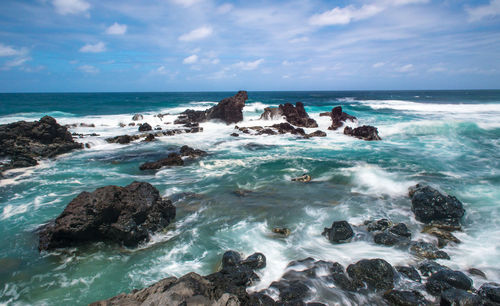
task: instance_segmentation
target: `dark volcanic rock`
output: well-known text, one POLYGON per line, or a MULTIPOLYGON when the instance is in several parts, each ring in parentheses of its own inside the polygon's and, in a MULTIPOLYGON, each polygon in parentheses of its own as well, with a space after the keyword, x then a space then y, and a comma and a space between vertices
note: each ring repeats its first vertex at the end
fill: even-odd
POLYGON ((347 268, 347 272, 350 277, 356 282, 361 282, 366 284, 369 289, 379 289, 386 290, 394 288, 394 269, 389 263, 382 259, 363 259, 354 264, 349 265, 347 268))
POLYGON ((434 261, 430 260, 425 260, 418 265, 418 269, 424 277, 425 276, 429 276, 437 272, 444 270, 451 270, 447 267, 439 264, 434 261))
POLYGON ((320 130, 317 130, 317 131, 310 133, 305 136, 305 138, 318 137, 326 137, 327 135, 326 133, 320 130))
POLYGON ((140 136, 136 135, 119 135, 121 136, 110 137, 112 138, 108 138, 105 140, 109 143, 112 143, 127 144, 131 142, 140 138, 140 136))
POLYGON ((144 141, 147 142, 151 142, 155 140, 155 136, 153 134, 149 134, 145 137, 144 141))
POLYGON ((343 132, 345 135, 349 135, 357 138, 369 141, 378 140, 382 140, 378 134, 378 130, 376 127, 364 125, 363 126, 355 128, 354 129, 348 126, 345 127, 343 132))
POLYGON ((161 159, 157 161, 153 162, 147 162, 139 166, 140 170, 155 170, 165 166, 180 166, 184 165, 184 162, 179 154, 175 153, 170 153, 167 158, 161 159))
POLYGON ((341 243, 346 242, 354 236, 354 232, 353 232, 352 228, 347 221, 334 221, 331 228, 324 228, 322 235, 326 236, 331 242, 337 243, 341 243))
POLYGON ((290 133, 295 135, 296 134, 301 135, 305 135, 305 131, 301 128, 296 128, 290 124, 285 122, 285 123, 276 124, 272 125, 273 128, 277 129, 280 134, 290 133))
POLYGON ((132 118, 133 121, 136 121, 143 120, 143 115, 141 114, 135 114, 132 118))
POLYGON ((393 222, 387 219, 382 219, 374 221, 365 221, 364 224, 367 228, 368 232, 374 232, 374 243, 380 244, 388 246, 399 245, 405 245, 409 242, 411 237, 411 233, 405 224, 403 223, 394 224, 393 222))
POLYGON ((223 306, 250 305, 273 305, 274 301, 269 297, 263 294, 257 293, 250 295, 246 292, 246 287, 259 278, 248 265, 236 264, 224 268, 220 271, 206 276, 201 276, 195 273, 189 273, 178 279, 174 277, 167 278, 160 281, 147 288, 139 290, 135 290, 128 294, 121 294, 110 299, 97 302, 90 304, 94 306, 127 305, 215 305, 223 306))
POLYGON ((48 250, 76 245, 81 243, 97 241, 113 241, 131 247, 141 242, 149 240, 149 233, 158 231, 166 227, 175 216, 175 208, 170 201, 162 198, 157 189, 148 183, 140 182, 134 182, 125 187, 113 186, 101 187, 92 192, 83 192, 71 201, 60 215, 52 222, 42 227, 40 231, 40 237, 39 250, 48 250))
POLYGON ((338 106, 333 108, 331 112, 329 114, 332 120, 332 125, 327 129, 331 130, 335 130, 342 126, 343 122, 345 122, 349 120, 353 122, 356 120, 356 117, 350 115, 342 111, 342 106, 338 106))
POLYGON ((445 252, 440 250, 435 246, 433 244, 422 241, 412 241, 410 244, 410 251, 414 254, 420 257, 428 259, 450 259, 449 255, 445 252))
POLYGON ((453 225, 458 225, 465 212, 462 203, 455 197, 449 195, 445 196, 435 189, 426 185, 418 184, 411 188, 409 192, 412 204, 412 208, 417 220, 426 223, 436 222, 453 225))
POLYGON ((500 303, 500 284, 491 282, 490 283, 486 283, 481 286, 478 291, 478 294, 483 297, 493 302, 500 303))
POLYGON ((190 147, 186 145, 185 145, 181 147, 180 152, 181 156, 187 156, 192 158, 199 157, 207 155, 207 152, 199 149, 195 149, 190 147))
POLYGON ((285 116, 287 121, 291 124, 299 127, 314 128, 319 126, 314 119, 310 118, 305 110, 302 102, 296 102, 296 105, 294 106, 290 103, 279 105, 279 108, 284 116, 285 116))
POLYGON ((452 288, 446 290, 442 292, 440 301, 440 305, 445 306, 470 306, 481 305, 481 299, 479 296, 460 289, 452 288))
POLYGON ((472 280, 463 273, 459 271, 447 270, 441 270, 431 275, 428 279, 425 285, 428 292, 434 295, 438 295, 442 292, 448 289, 452 288, 461 289, 466 291, 472 289, 472 280))
POLYGON ((152 129, 151 125, 147 124, 149 123, 143 123, 145 124, 141 124, 138 129, 138 131, 143 132, 147 131, 151 131, 152 129))
POLYGON ((36 158, 49 158, 78 149, 82 149, 83 145, 74 141, 72 136, 66 127, 59 125, 53 117, 45 116, 38 121, 30 122, 21 121, 7 124, 0 125, 0 158, 9 158, 11 162, 1 166, 0 171, 12 168, 31 166, 36 165, 36 158))
POLYGON ((409 279, 410 279, 417 282, 421 282, 421 278, 418 272, 414 267, 400 266, 396 266, 395 269, 400 273, 409 279))
POLYGON ((271 107, 267 107, 264 109, 264 113, 260 116, 260 119, 266 120, 270 120, 279 119, 283 116, 282 110, 279 108, 271 107))
POLYGON ((391 305, 398 306, 420 306, 431 305, 419 291, 414 291, 388 290, 390 291, 385 292, 383 296, 391 305))
POLYGON ((248 98, 246 91, 239 91, 236 95, 223 99, 216 105, 211 108, 204 111, 186 110, 173 122, 176 124, 181 124, 200 123, 209 120, 216 119, 221 120, 228 124, 236 123, 243 120, 243 114, 242 110, 245 106, 245 102, 248 98))

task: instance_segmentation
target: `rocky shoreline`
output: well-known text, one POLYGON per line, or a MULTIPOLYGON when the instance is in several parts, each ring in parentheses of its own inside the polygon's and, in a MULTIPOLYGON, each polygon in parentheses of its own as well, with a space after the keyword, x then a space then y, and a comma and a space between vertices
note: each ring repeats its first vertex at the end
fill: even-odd
MULTIPOLYGON (((465 214, 465 207, 456 197, 444 194, 427 184, 417 184, 409 189, 410 208, 416 220, 422 224, 421 232, 436 243, 412 239, 412 234, 405 223, 394 223, 389 219, 367 220, 362 224, 354 225, 344 220, 334 220, 332 226, 319 233, 334 244, 350 243, 362 237, 377 245, 400 249, 420 260, 414 266, 393 266, 381 258, 366 258, 345 267, 337 262, 306 258, 290 262, 284 274, 266 289, 251 293, 248 288, 259 281, 259 270, 266 266, 265 253, 255 253, 245 258, 236 251, 225 251, 219 269, 210 275, 201 276, 193 272, 178 278, 172 277, 161 280, 149 287, 96 302, 91 305, 324 305, 315 299, 326 283, 342 296, 348 296, 355 302, 379 305, 500 305, 500 284, 488 282, 476 289, 470 275, 486 276, 482 271, 473 268, 466 271, 455 271, 433 260, 450 260, 451 256, 441 249, 446 246, 460 243, 454 232, 462 230, 462 220, 465 214)), ((147 182, 134 182, 124 187, 107 185, 90 192, 82 192, 70 202, 59 216, 38 229, 40 252, 101 241, 131 248, 149 241, 152 234, 168 230, 176 215, 176 208, 170 200, 161 197, 159 191, 147 182)), ((82 143, 75 142, 73 136, 84 137, 88 135, 72 135, 65 126, 59 125, 54 118, 46 116, 35 122, 17 122, 0 126, 0 157, 8 158, 8 162, 1 165, 0 172, 5 170, 36 165, 39 158, 50 158, 84 147, 82 143)), ((173 123, 184 127, 165 130, 154 128, 145 121, 138 125, 138 134, 106 137, 108 143, 126 144, 141 139, 145 142, 155 141, 157 137, 204 132, 201 123, 211 120, 219 120, 229 125, 243 121, 243 108, 248 97, 246 91, 240 91, 234 96, 222 100, 216 105, 204 111, 184 110, 173 123)), ((302 139, 327 136, 326 132, 319 130, 308 133, 303 129, 318 128, 317 122, 308 115, 301 102, 280 104, 278 108, 266 108, 260 118, 264 120, 282 119, 287 121, 267 126, 235 126, 234 138, 244 134, 249 136, 290 134, 302 139)), ((357 123, 359 119, 342 111, 342 106, 338 106, 320 116, 330 116, 332 123, 328 130, 336 130, 344 126, 343 134, 367 141, 381 141, 377 127, 365 125, 352 128, 347 123, 357 123)), ((139 169, 146 172, 157 170, 163 167, 183 166, 186 160, 202 158, 208 152, 183 145, 178 152, 170 152, 166 157, 141 164, 139 169)), ((291 230, 277 227, 273 232, 288 238, 291 230)), ((143 121, 143 116, 136 113, 131 121, 143 121)), ((295 180, 304 183, 311 182, 311 177, 305 174, 309 179, 295 180)), ((81 123, 82 127, 93 128, 93 124, 81 123)))

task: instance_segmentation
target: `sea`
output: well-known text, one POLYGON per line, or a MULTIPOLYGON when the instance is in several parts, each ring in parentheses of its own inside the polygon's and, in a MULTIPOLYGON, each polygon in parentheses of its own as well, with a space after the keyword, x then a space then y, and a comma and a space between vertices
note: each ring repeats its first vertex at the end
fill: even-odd
MULTIPOLYGON (((305 129, 309 133, 320 128, 328 136, 304 139, 292 134, 231 137, 236 125, 219 122, 202 122, 203 132, 162 137, 153 142, 136 141, 126 145, 106 143, 105 137, 138 133, 137 126, 127 126, 138 112, 152 126, 170 130, 177 115, 186 109, 204 110, 236 92, 137 93, 50 93, 0 94, 0 125, 21 120, 34 121, 46 115, 52 116, 61 124, 92 124, 96 127, 71 127, 70 132, 99 135, 75 139, 91 147, 41 161, 38 166, 8 171, 0 182, 0 305, 82 305, 153 284, 163 278, 183 275, 192 271, 204 275, 216 271, 223 253, 230 249, 246 255, 261 251, 267 258, 267 267, 257 272, 260 278, 248 291, 260 291, 282 276, 289 262, 309 257, 341 263, 344 267, 364 258, 383 258, 393 265, 412 265, 419 261, 406 250, 378 245, 368 238, 341 244, 332 244, 320 233, 335 221, 346 220, 353 225, 360 225, 366 220, 385 218, 407 224, 414 240, 436 241, 434 237, 421 233, 423 225, 414 218, 407 188, 418 183, 426 183, 443 192, 457 197, 464 205, 463 231, 454 233, 462 243, 448 245, 444 249, 452 259, 437 261, 455 270, 481 269, 488 279, 470 275, 476 288, 486 281, 500 282, 500 90, 462 91, 372 91, 248 92, 243 121, 238 126, 265 126, 281 122, 258 119, 266 107, 302 101, 309 115, 318 122, 319 128, 305 129), (37 228, 59 215, 70 201, 80 193, 108 185, 124 186, 134 181, 150 182, 177 207, 177 217, 169 227, 135 249, 106 243, 97 243, 42 253, 38 251, 37 228), (331 124, 330 118, 319 115, 340 105, 345 112, 359 119, 349 126, 373 125, 378 128, 381 141, 365 141, 342 134, 343 128, 333 131, 327 129, 331 124), (184 145, 207 151, 207 156, 186 161, 186 166, 162 168, 158 171, 139 171, 139 164, 165 157, 184 145), (290 228, 290 237, 280 237, 272 232, 273 227, 290 228), (309 183, 291 182, 305 172, 313 178, 309 183), (168 114, 161 118, 156 114, 168 114)), ((314 291, 314 300, 332 305, 356 305, 365 302, 361 296, 343 294, 331 284, 324 284, 324 289, 314 291)))

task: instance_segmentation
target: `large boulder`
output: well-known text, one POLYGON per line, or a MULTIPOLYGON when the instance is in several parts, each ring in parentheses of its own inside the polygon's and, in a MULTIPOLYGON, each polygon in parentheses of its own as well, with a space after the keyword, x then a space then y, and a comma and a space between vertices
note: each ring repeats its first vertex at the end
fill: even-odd
POLYGON ((346 135, 352 136, 361 139, 369 141, 380 140, 381 140, 380 136, 378 134, 378 130, 376 127, 365 125, 363 125, 363 126, 355 128, 354 129, 348 126, 345 127, 343 133, 346 135))
POLYGON ((327 129, 331 130, 335 130, 342 126, 345 121, 349 120, 353 123, 356 119, 356 117, 350 115, 342 111, 342 107, 341 106, 337 106, 332 109, 331 113, 329 113, 332 120, 332 125, 327 129))
POLYGON ((500 284, 491 282, 490 283, 486 283, 481 286, 478 291, 478 294, 484 298, 496 303, 500 303, 500 284))
POLYGON ((146 123, 139 125, 138 131, 141 132, 151 131, 152 129, 151 125, 147 123, 146 123))
POLYGON ((128 294, 123 293, 109 299, 100 301, 90 304, 92 306, 133 305, 212 305, 226 306, 253 305, 252 301, 258 301, 260 300, 271 301, 273 300, 263 295, 258 297, 256 296, 252 297, 246 292, 246 288, 259 278, 253 270, 265 267, 265 258, 263 254, 259 253, 255 253, 244 260, 235 251, 229 251, 224 254, 223 258, 232 257, 235 261, 227 262, 223 261, 222 270, 204 277, 192 272, 185 275, 178 279, 173 277, 163 279, 149 287, 139 290, 134 290, 128 294), (261 264, 257 265, 249 265, 248 262, 255 263, 256 259, 261 264))
POLYGON ((324 230, 322 234, 323 235, 328 238, 331 242, 338 243, 348 242, 354 235, 353 229, 347 221, 334 221, 331 228, 324 228, 324 230))
POLYGON ((45 225, 39 231, 39 250, 48 250, 77 245, 82 243, 98 241, 112 241, 130 247, 136 246, 141 242, 149 240, 150 233, 164 229, 174 219, 176 210, 170 201, 161 197, 158 190, 147 182, 134 182, 125 187, 113 186, 101 187, 92 192, 83 192, 71 201, 60 215, 53 221, 45 225))
POLYGON ((447 270, 441 270, 431 275, 428 279, 425 285, 427 291, 433 295, 440 295, 444 291, 452 288, 461 289, 466 291, 472 289, 473 281, 463 273, 459 271, 447 270))
POLYGON ((278 106, 281 112, 289 123, 295 126, 302 127, 311 128, 315 128, 319 126, 314 119, 310 118, 306 111, 305 112, 304 106, 302 102, 296 102, 296 105, 294 106, 290 103, 286 103, 278 106))
POLYGON ((420 306, 431 305, 431 303, 425 299, 425 297, 419 292, 415 290, 410 291, 402 290, 390 290, 385 292, 383 296, 391 305, 398 306, 420 306))
POLYGON ((242 111, 245 105, 245 101, 249 98, 246 91, 239 91, 236 95, 223 99, 216 105, 211 108, 204 111, 188 110, 184 111, 174 122, 176 124, 186 124, 199 123, 214 119, 222 120, 224 123, 230 124, 239 122, 243 120, 243 113, 242 111))
POLYGON ((38 121, 30 122, 22 121, 0 125, 0 158, 8 158, 11 162, 1 165, 0 171, 13 168, 32 166, 37 164, 36 158, 49 158, 78 149, 84 148, 82 144, 74 141, 72 136, 66 127, 59 125, 53 117, 45 116, 38 121))
POLYGON ((382 259, 363 259, 354 264, 349 265, 347 268, 347 272, 350 277, 356 282, 361 283, 365 283, 369 289, 377 289, 386 290, 394 288, 394 279, 395 273, 393 267, 386 261, 382 259))
POLYGON ((454 225, 459 225, 461 220, 465 213, 465 210, 462 204, 456 197, 448 195, 444 195, 435 189, 426 185, 418 184, 415 186, 410 188, 409 194, 411 199, 412 206, 412 210, 415 215, 416 219, 424 223, 438 223, 454 225))

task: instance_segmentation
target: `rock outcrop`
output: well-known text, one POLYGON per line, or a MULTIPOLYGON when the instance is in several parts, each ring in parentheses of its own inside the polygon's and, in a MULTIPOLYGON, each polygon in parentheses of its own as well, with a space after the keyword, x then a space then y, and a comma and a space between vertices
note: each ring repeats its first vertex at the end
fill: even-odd
POLYGON ((343 133, 346 135, 352 136, 361 139, 369 141, 380 140, 382 140, 378 134, 378 130, 376 127, 365 125, 363 125, 363 126, 355 128, 354 129, 348 126, 345 127, 343 133))
POLYGON ((139 169, 142 170, 156 170, 166 166, 183 166, 184 162, 180 155, 177 153, 171 153, 165 158, 161 159, 154 162, 147 162, 140 165, 139 169))
POLYGON ((463 205, 456 197, 448 195, 444 195, 435 189, 429 186, 421 184, 417 184, 416 186, 410 188, 409 193, 411 200, 412 206, 411 208, 417 220, 427 224, 434 223, 455 226, 459 225, 463 216, 464 216, 465 212, 463 205))
POLYGON ((8 124, 0 125, 0 157, 10 159, 10 162, 0 166, 0 171, 15 168, 33 166, 37 164, 37 158, 49 158, 78 149, 84 148, 82 144, 74 141, 72 136, 66 127, 59 125, 53 117, 45 116, 38 121, 30 122, 21 121, 8 124))
POLYGON ((48 250, 76 245, 89 242, 100 241, 113 241, 128 247, 133 247, 144 241, 148 241, 150 233, 164 229, 174 219, 176 210, 170 201, 161 197, 158 190, 147 182, 134 182, 125 187, 112 186, 101 187, 92 192, 83 192, 71 201, 60 215, 53 221, 41 227, 39 233, 39 250, 48 250))
POLYGON ((262 114, 261 115, 259 119, 264 120, 273 120, 280 119, 283 117, 283 113, 281 108, 271 107, 267 107, 264 109, 264 113, 262 114))
POLYGON ((237 252, 229 251, 223 255, 221 271, 205 276, 201 276, 192 272, 185 275, 179 278, 172 277, 161 280, 149 287, 139 290, 135 290, 128 294, 123 293, 110 299, 96 302, 90 305, 95 306, 130 305, 218 305, 222 306, 253 305, 252 300, 256 298, 251 296, 246 292, 246 288, 260 278, 253 271, 264 267, 266 263, 265 256, 260 253, 256 253, 243 260, 237 252))
POLYGON ((246 91, 239 91, 236 95, 223 99, 216 105, 211 108, 204 111, 198 111, 189 109, 183 112, 174 122, 176 124, 189 124, 205 122, 206 121, 216 119, 220 120, 228 124, 236 123, 243 120, 243 113, 242 111, 245 105, 245 102, 248 98, 246 91))
POLYGON ((324 230, 322 234, 323 235, 328 238, 331 242, 338 243, 348 242, 354 235, 353 229, 347 221, 334 221, 331 228, 324 228, 324 230))
POLYGON ((152 129, 151 125, 147 124, 149 123, 144 123, 139 126, 138 131, 141 132, 151 131, 152 129))
POLYGON ((364 283, 369 289, 382 290, 386 290, 394 288, 394 277, 395 273, 393 267, 389 263, 382 259, 363 259, 354 264, 349 265, 347 268, 347 272, 350 277, 356 282, 360 283, 364 283))
POLYGON ((338 106, 333 108, 331 112, 329 114, 332 120, 332 125, 327 129, 331 130, 335 130, 342 126, 345 121, 349 120, 353 123, 356 119, 356 117, 350 115, 344 112, 343 111, 341 106, 338 106))
POLYGON ((278 106, 281 112, 289 123, 297 127, 314 128, 318 127, 318 125, 314 119, 310 118, 306 111, 305 112, 304 106, 302 102, 296 102, 296 105, 294 106, 290 103, 286 103, 278 106))

